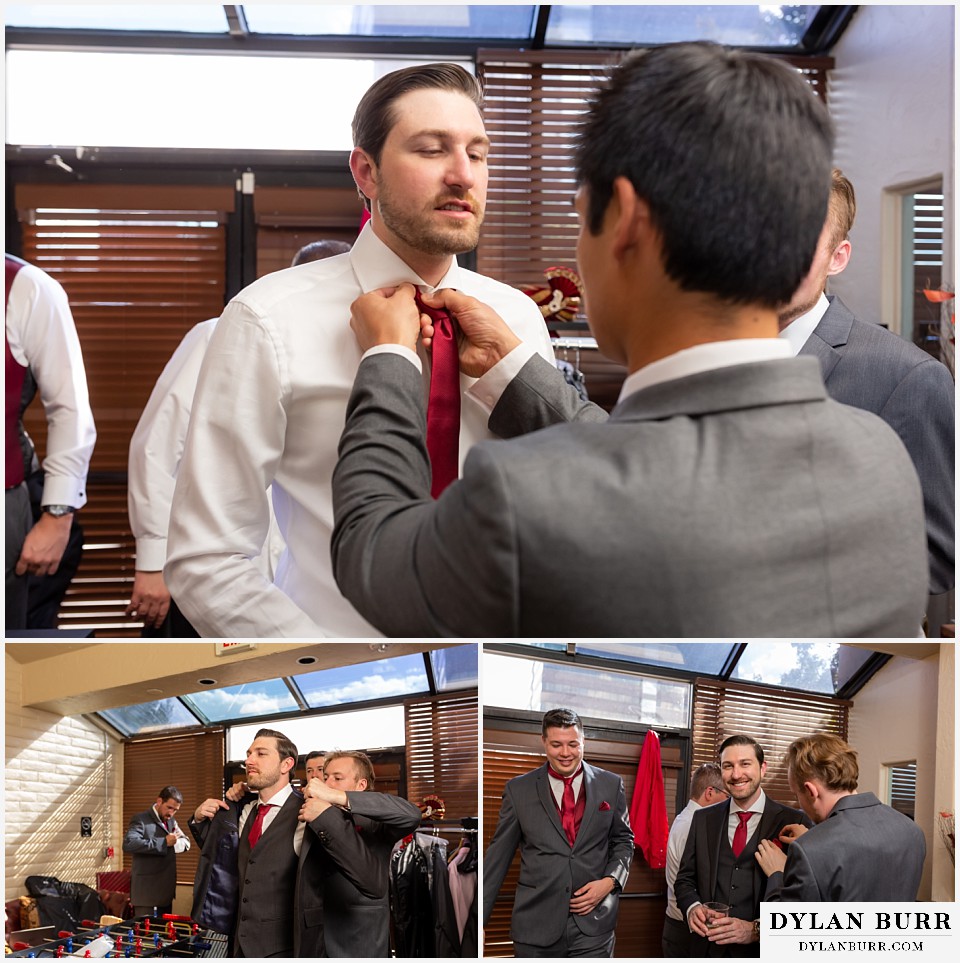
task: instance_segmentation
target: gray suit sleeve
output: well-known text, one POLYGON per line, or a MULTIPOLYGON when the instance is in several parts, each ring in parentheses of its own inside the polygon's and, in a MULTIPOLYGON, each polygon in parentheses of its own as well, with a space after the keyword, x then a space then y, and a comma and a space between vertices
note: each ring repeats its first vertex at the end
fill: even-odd
POLYGON ((488 424, 491 431, 502 438, 510 438, 556 424, 576 421, 597 422, 607 421, 608 414, 594 403, 583 401, 575 388, 568 384, 561 372, 538 355, 534 355, 526 363, 505 390, 490 416, 488 424))
POLYGON ((521 839, 521 831, 510 790, 509 783, 504 791, 497 827, 483 860, 483 927, 487 924, 504 879, 521 839))
POLYGON ((425 419, 421 376, 409 361, 397 355, 383 354, 366 358, 359 367, 350 399, 332 483, 335 525, 331 541, 332 565, 339 589, 364 617, 387 636, 516 636, 519 606, 515 521, 495 460, 483 450, 500 442, 481 443, 470 451, 461 481, 450 486, 436 502, 430 498, 430 468, 424 440, 425 419))
POLYGON ((154 836, 148 834, 146 824, 142 816, 133 817, 124 837, 122 844, 122 852, 130 854, 142 854, 163 855, 167 849, 166 834, 154 836))
POLYGON ((420 826, 421 814, 420 810, 416 805, 401 797, 390 794, 370 791, 347 791, 346 795, 348 800, 350 812, 377 821, 384 830, 384 835, 391 836, 395 839, 400 839, 416 830, 420 826))
POLYGON ((625 887, 635 850, 634 835, 630 825, 626 802, 625 791, 622 779, 620 779, 615 807, 615 819, 611 830, 608 862, 604 875, 611 876, 619 883, 621 890, 625 887))
POLYGON ((387 877, 382 872, 376 856, 364 842, 353 821, 346 812, 335 806, 331 806, 309 824, 309 828, 315 833, 319 842, 341 872, 361 893, 372 899, 380 899, 387 893, 387 877))
POLYGON ((795 841, 788 848, 787 860, 783 873, 775 873, 768 877, 765 902, 823 902, 826 898, 820 891, 815 875, 803 849, 795 841))

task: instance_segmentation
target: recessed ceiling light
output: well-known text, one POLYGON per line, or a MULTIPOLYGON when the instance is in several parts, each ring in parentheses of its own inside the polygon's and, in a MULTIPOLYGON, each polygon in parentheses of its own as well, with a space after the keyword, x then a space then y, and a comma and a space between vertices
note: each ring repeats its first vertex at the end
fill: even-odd
POLYGON ((206 686, 211 686, 217 684, 216 680, 206 678, 202 678, 197 680, 198 684, 206 686))
POLYGON ((388 643, 372 643, 368 646, 372 651, 380 653, 387 651, 388 647, 388 643))
POLYGON ((297 659, 298 664, 305 665, 309 665, 317 663, 317 658, 313 656, 302 656, 297 659))
POLYGON ((145 690, 147 694, 154 695, 161 695, 163 692, 163 690, 159 688, 149 688, 145 690))

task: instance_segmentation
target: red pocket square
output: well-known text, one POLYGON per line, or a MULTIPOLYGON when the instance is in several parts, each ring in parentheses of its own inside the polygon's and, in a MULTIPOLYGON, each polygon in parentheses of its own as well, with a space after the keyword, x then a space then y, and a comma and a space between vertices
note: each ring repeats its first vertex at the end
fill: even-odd
POLYGON ((599 807, 599 812, 604 812, 608 811, 612 808, 609 803, 605 801, 602 801, 599 807))
POLYGON ((781 841, 777 838, 770 838, 768 841, 774 845, 782 851, 783 849, 783 845, 781 841))

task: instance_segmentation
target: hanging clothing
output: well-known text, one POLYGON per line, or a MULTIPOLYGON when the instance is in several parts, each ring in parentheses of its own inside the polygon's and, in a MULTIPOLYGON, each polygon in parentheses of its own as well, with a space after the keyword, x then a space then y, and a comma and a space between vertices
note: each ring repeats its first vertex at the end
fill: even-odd
POLYGON ((646 735, 641 753, 630 812, 630 823, 634 830, 634 840, 650 866, 655 869, 665 868, 669 829, 662 772, 659 735, 651 728, 646 735))
POLYGON ((391 858, 390 871, 390 895, 395 931, 396 954, 397 958, 421 958, 434 956, 433 912, 428 877, 428 862, 422 849, 414 836, 408 843, 397 850, 391 858))

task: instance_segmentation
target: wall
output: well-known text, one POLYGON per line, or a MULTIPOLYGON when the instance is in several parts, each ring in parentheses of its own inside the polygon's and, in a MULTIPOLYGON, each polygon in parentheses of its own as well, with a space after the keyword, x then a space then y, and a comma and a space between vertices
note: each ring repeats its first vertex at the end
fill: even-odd
POLYGON ((852 310, 866 320, 891 322, 891 317, 882 317, 883 259, 881 245, 881 202, 883 189, 940 174, 944 177, 947 247, 944 260, 944 281, 954 282, 952 247, 954 179, 953 121, 954 117, 954 7, 862 5, 832 53, 836 64, 830 78, 829 103, 839 132, 835 159, 854 184, 858 201, 857 217, 851 236, 854 254, 846 271, 831 282, 830 292, 840 295, 852 310))
POLYGON ((85 883, 95 888, 97 872, 119 869, 122 834, 122 745, 80 717, 65 717, 42 710, 21 707, 22 667, 5 653, 6 712, 5 717, 5 900, 25 894, 24 879, 30 875, 51 875, 64 881, 85 883), (93 836, 88 838, 80 837, 80 816, 93 816, 93 836), (115 846, 114 859, 102 858, 105 844, 115 846))
MULTIPOLYGON (((859 789, 874 793, 883 800, 882 775, 883 765, 917 760, 916 821, 926 836, 927 854, 919 895, 920 900, 932 899, 933 852, 940 844, 934 817, 935 808, 953 808, 952 791, 947 805, 934 797, 943 775, 938 768, 949 768, 952 782, 953 760, 953 653, 944 660, 942 686, 940 656, 935 655, 923 660, 894 657, 878 672, 855 698, 850 720, 849 741, 857 749, 860 770, 859 789), (941 718, 940 698, 950 702, 948 709, 941 718)), ((938 899, 953 899, 952 894, 939 894, 938 899)))

